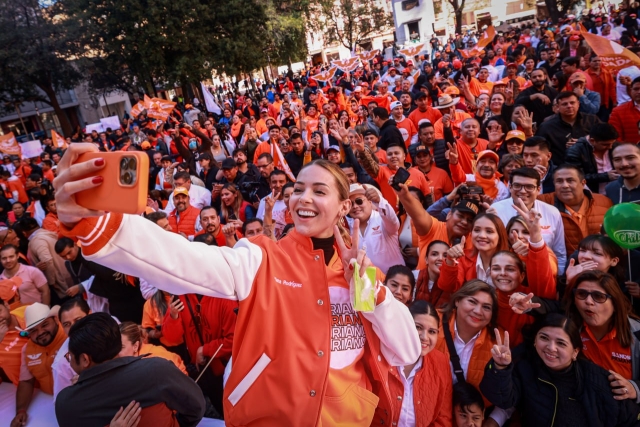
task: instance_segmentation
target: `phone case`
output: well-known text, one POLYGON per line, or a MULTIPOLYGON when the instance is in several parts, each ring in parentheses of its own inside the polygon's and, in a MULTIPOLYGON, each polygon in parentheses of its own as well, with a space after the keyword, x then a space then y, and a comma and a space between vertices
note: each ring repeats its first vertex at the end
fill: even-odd
POLYGON ((410 176, 409 172, 405 169, 401 168, 399 168, 394 176, 392 181, 392 185, 391 185, 395 190, 400 191, 400 188, 398 184, 403 184, 408 180, 410 176))
MULTIPOLYGON (((149 158, 147 154, 139 152, 124 151, 110 153, 99 152, 95 153, 87 153, 80 156, 75 163, 79 163, 97 158, 103 158, 105 162, 105 167, 97 173, 104 178, 103 183, 98 187, 76 193, 76 201, 79 205, 89 209, 102 211, 132 214, 141 214, 146 209, 149 174, 149 158), (133 169, 130 160, 124 169, 121 163, 124 159, 130 159, 135 157, 136 163, 133 169), (132 178, 132 173, 136 177, 129 186, 123 182, 132 178)), ((93 176, 89 175, 82 178, 93 176)))

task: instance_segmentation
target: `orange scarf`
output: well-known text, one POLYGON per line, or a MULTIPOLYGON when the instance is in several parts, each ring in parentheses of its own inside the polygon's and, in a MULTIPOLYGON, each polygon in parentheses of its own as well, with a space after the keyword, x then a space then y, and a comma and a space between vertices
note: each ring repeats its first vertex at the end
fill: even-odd
POLYGON ((502 176, 500 173, 496 172, 493 178, 488 179, 484 178, 477 172, 475 174, 475 179, 476 183, 480 185, 483 189, 485 194, 495 200, 498 194, 497 180, 502 176))

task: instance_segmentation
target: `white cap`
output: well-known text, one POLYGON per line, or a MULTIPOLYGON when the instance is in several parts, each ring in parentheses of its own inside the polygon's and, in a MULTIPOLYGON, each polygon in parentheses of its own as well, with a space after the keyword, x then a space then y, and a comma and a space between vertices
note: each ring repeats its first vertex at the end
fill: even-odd
POLYGON ((366 194, 366 190, 364 186, 358 183, 355 183, 350 185, 350 195, 359 194, 366 194))
POLYGON ((391 103, 390 108, 392 110, 396 108, 397 107, 402 107, 402 103, 399 101, 395 101, 391 103))
POLYGON ((16 328, 21 331, 27 331, 37 326, 48 318, 57 316, 60 307, 57 305, 51 308, 44 304, 35 302, 26 308, 24 313, 25 325, 26 325, 25 329, 16 328))

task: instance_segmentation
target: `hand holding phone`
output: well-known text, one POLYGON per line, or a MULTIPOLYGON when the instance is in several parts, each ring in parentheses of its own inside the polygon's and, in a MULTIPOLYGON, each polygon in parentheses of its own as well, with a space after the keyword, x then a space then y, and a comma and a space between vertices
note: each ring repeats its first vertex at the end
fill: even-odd
POLYGON ((410 174, 407 170, 403 168, 399 168, 396 172, 396 173, 393 177, 391 185, 391 187, 397 191, 401 191, 399 184, 405 184, 408 179, 409 179, 410 175, 410 174))

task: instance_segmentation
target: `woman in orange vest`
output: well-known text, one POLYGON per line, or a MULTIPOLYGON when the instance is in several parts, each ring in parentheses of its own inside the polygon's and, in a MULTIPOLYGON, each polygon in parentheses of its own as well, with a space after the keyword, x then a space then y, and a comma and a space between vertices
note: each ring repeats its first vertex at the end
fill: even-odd
POLYGON ((392 401, 386 378, 391 366, 403 366, 415 362, 420 355, 420 344, 409 310, 389 294, 386 287, 376 284, 372 294, 376 299, 371 312, 354 311, 351 300, 355 259, 363 273, 371 264, 364 250, 358 250, 358 232, 351 239, 337 226, 350 210, 348 179, 339 167, 325 160, 317 160, 304 166, 298 176, 290 202, 295 227, 277 243, 263 235, 240 240, 233 249, 193 244, 173 233, 166 233, 140 216, 89 211, 76 204, 72 194, 101 185, 100 178, 77 180, 78 176, 99 175, 108 158, 73 164, 83 152, 98 152, 92 144, 72 144, 60 164, 56 192, 60 220, 66 233, 77 237, 83 246, 83 255, 98 264, 118 266, 119 271, 143 277, 171 294, 195 293, 240 301, 232 352, 232 367, 225 386, 224 401, 225 424, 231 427, 312 426, 390 424, 392 401), (163 257, 147 257, 149 247, 162 248, 163 257), (130 238, 133 234, 146 236, 144 240, 130 238))
POLYGON ((220 194, 222 204, 220 214, 221 223, 226 224, 232 220, 238 220, 244 223, 248 219, 255 218, 255 211, 252 205, 243 199, 237 186, 231 183, 227 183, 223 187, 220 194))
POLYGON ((452 379, 450 374, 449 361, 443 353, 435 349, 438 338, 440 323, 439 315, 433 306, 425 301, 415 301, 409 308, 414 320, 421 344, 421 354, 417 361, 412 364, 392 369, 389 381, 392 396, 397 396, 397 400, 394 400, 393 425, 408 426, 450 426, 452 415, 452 379))
POLYGON ((118 355, 118 357, 130 356, 159 357, 163 358, 171 362, 186 375, 188 375, 186 368, 181 358, 177 354, 169 352, 163 346, 157 346, 147 343, 143 331, 142 327, 130 321, 127 321, 120 324, 120 328, 122 343, 122 349, 118 355))
POLYGON ((426 268, 420 271, 416 283, 415 300, 423 300, 429 302, 437 308, 443 308, 449 301, 451 294, 443 291, 437 286, 437 282, 440 275, 441 268, 446 257, 446 254, 450 247, 446 242, 439 240, 434 240, 427 246, 426 255, 426 268))
MULTIPOLYGON (((451 297, 449 304, 441 313, 442 325, 439 332, 436 349, 444 353, 452 363, 457 357, 450 357, 454 351, 460 360, 453 369, 453 380, 454 384, 465 381, 478 389, 483 377, 486 364, 492 357, 491 350, 496 343, 495 338, 495 329, 502 330, 497 326, 498 310, 498 302, 494 288, 483 281, 475 279, 466 283, 455 293, 451 297), (458 352, 457 348, 466 349, 458 352)), ((509 417, 505 411, 499 408, 494 408, 491 417, 502 425, 509 417)), ((485 397, 485 406, 490 406, 489 402, 485 397)))
POLYGON ((474 220, 471 233, 472 247, 465 250, 466 239, 463 235, 461 242, 448 250, 445 262, 441 268, 441 274, 437 284, 443 291, 452 293, 461 288, 464 282, 477 278, 491 284, 491 278, 489 272, 491 259, 495 253, 509 249, 509 242, 504 225, 498 217, 490 213, 481 213, 474 220))

